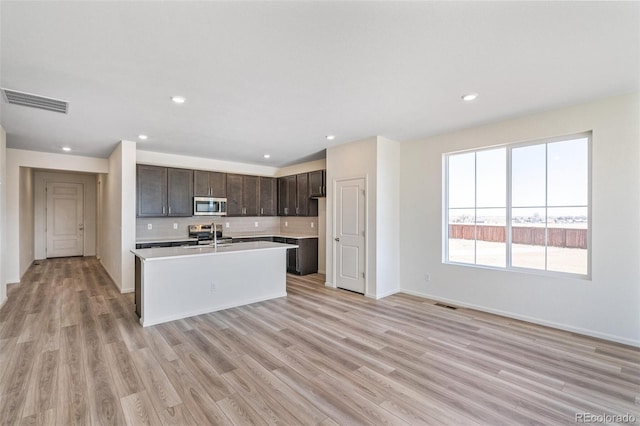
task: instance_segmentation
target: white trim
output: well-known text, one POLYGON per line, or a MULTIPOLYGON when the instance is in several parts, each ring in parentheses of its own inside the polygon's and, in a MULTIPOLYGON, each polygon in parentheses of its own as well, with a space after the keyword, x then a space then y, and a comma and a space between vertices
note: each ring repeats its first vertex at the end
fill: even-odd
POLYGON ((432 300, 456 306, 472 309, 505 317, 520 320, 527 322, 587 336, 601 339, 636 347, 640 347, 640 340, 636 340, 582 328, 529 316, 517 314, 509 311, 505 311, 497 309, 489 308, 479 305, 459 301, 416 291, 401 289, 399 292, 432 300))
POLYGON ((327 282, 325 282, 325 287, 336 289, 337 288, 335 284, 327 282))
POLYGON ((394 289, 381 294, 365 294, 366 297, 369 297, 377 300, 380 299, 396 294, 403 291, 404 290, 398 289, 394 289))
POLYGON ((258 298, 247 299, 224 305, 200 309, 184 313, 177 314, 155 319, 152 321, 147 321, 143 322, 143 318, 140 319, 140 324, 145 327, 167 322, 190 317, 223 310, 245 305, 251 304, 282 297, 286 297, 288 293, 284 292, 285 293, 278 293, 258 298))
POLYGON ((1 309, 8 300, 8 296, 5 296, 3 300, 1 301, 0 302, 0 307, 1 309))

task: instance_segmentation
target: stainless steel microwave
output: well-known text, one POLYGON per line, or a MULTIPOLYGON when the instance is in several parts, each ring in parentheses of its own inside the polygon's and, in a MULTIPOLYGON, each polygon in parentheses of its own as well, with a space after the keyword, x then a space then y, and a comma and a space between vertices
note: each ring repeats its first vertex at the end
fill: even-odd
POLYGON ((193 200, 194 200, 193 215, 196 216, 225 216, 227 213, 227 198, 201 197, 194 197, 193 200))

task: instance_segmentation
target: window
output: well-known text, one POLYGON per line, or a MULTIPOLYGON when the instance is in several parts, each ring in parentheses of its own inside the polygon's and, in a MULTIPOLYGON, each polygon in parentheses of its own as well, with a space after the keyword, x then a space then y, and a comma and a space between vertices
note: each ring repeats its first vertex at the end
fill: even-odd
POLYGON ((574 136, 445 155, 445 262, 509 269, 533 270, 589 276, 589 255, 590 133, 574 136))

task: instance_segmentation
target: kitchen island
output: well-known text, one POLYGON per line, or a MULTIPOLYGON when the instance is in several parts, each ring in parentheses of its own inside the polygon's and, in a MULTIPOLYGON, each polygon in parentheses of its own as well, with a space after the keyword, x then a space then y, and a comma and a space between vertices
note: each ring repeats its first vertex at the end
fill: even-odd
POLYGON ((142 325, 147 326, 280 297, 286 296, 286 250, 298 246, 272 242, 258 241, 220 245, 216 247, 204 246, 192 246, 139 249, 130 251, 135 255, 136 309, 142 325))

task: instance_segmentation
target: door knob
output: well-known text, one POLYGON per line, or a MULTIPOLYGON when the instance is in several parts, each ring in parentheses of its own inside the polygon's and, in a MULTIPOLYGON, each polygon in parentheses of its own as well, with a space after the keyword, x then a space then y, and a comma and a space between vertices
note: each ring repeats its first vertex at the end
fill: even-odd
POLYGON ((333 239, 336 241, 337 242, 341 241, 340 240, 340 238, 337 237, 333 239))
POLYGON ((84 230, 84 228, 83 224, 80 224, 79 226, 79 230, 82 230, 80 231, 84 230))

